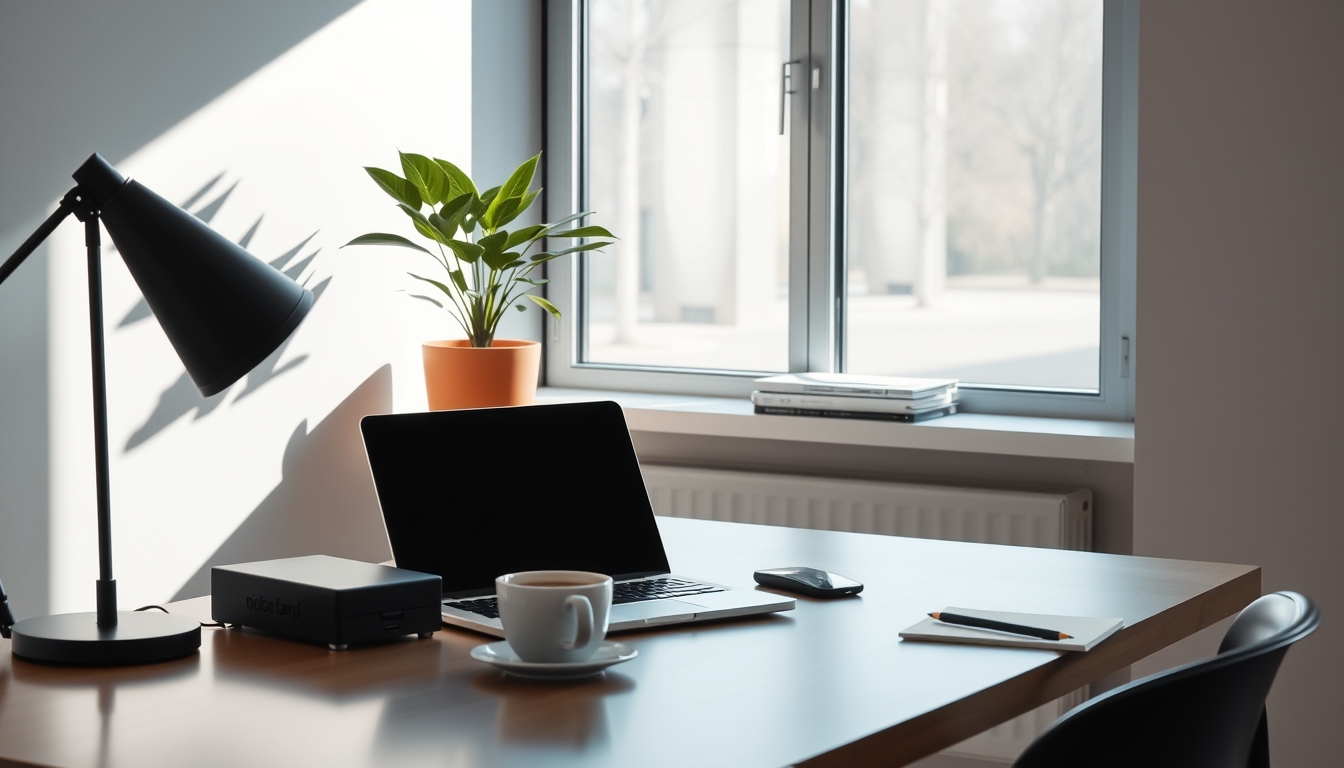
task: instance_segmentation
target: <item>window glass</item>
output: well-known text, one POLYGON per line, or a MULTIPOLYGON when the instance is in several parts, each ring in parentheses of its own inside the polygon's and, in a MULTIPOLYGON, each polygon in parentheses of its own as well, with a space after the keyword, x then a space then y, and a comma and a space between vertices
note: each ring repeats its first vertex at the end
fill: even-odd
POLYGON ((588 254, 583 263, 580 357, 582 362, 759 371, 786 371, 788 356, 788 137, 779 134, 780 70, 787 57, 789 0, 590 0, 588 7, 586 173, 587 208, 622 240, 604 253, 588 254))
POLYGON ((1102 91, 1102 2, 1098 0, 854 0, 851 4, 848 103, 846 368, 852 372, 955 377, 970 383, 1097 390, 1099 380, 1102 91))

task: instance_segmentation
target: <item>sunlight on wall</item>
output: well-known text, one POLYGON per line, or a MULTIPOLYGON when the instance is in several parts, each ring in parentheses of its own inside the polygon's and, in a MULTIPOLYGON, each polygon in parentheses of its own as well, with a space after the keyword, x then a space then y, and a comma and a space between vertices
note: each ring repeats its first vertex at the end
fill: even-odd
MULTIPOLYGON (((359 441, 356 422, 365 412, 424 408, 418 342, 452 334, 446 319, 397 293, 414 258, 373 248, 338 250, 341 244, 366 231, 404 231, 407 220, 360 170, 365 164, 396 168, 398 147, 470 164, 470 1, 466 0, 366 0, 121 162, 118 168, 302 282, 318 295, 313 310, 286 346, 226 392, 208 400, 200 398, 106 237, 104 269, 115 565, 123 609, 203 592, 205 567, 214 555, 253 554, 252 559, 318 552, 355 557, 387 556, 359 441), (433 29, 432 44, 409 44, 421 29, 433 29)), ((52 438, 52 609, 91 610, 97 576, 87 311, 81 227, 66 225, 51 240, 52 438)))

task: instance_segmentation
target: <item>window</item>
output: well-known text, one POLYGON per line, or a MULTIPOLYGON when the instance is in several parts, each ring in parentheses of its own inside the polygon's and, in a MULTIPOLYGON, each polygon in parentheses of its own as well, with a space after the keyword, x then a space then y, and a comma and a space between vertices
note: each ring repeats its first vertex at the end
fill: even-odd
POLYGON ((1137 2, 1124 0, 577 0, 549 7, 548 203, 552 211, 591 210, 622 239, 615 248, 552 265, 548 295, 566 314, 549 331, 547 381, 555 385, 745 396, 756 375, 810 369, 960 378, 967 411, 1132 419, 1134 164, 1137 2))

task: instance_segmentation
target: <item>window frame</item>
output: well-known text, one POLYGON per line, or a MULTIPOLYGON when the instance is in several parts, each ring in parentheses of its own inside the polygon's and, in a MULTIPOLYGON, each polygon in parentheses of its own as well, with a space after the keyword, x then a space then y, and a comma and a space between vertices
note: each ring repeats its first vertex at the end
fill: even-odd
MULTIPOLYGON (((788 362, 791 371, 836 371, 844 367, 846 131, 847 0, 791 0, 791 58, 802 62, 795 70, 796 93, 789 101, 790 201, 788 362), (812 69, 821 68, 817 88, 812 88, 812 69)), ((1132 421, 1134 412, 1137 167, 1138 0, 1103 0, 1103 92, 1101 272, 1099 383, 1098 392, 999 385, 962 385, 961 400, 965 412, 1132 421)), ((549 262, 545 295, 562 311, 562 319, 546 318, 544 384, 554 387, 745 397, 754 389, 753 378, 778 372, 700 369, 583 362, 584 271, 579 253, 549 262)), ((549 0, 546 4, 546 96, 544 110, 547 188, 545 195, 547 221, 580 209, 586 198, 583 164, 586 147, 586 0, 549 0)))

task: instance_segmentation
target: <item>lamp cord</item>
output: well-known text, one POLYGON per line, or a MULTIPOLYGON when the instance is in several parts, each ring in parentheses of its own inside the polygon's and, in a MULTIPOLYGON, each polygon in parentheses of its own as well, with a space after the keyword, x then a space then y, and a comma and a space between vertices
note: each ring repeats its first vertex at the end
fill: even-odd
MULTIPOLYGON (((8 598, 1 581, 0 584, 0 638, 11 639, 11 627, 16 623, 8 602, 8 598)), ((229 628, 227 624, 219 622, 199 622, 202 628, 229 628)), ((157 610, 166 614, 170 613, 167 609, 157 605, 148 605, 134 610, 138 611, 157 610)))
MULTIPOLYGON (((167 614, 171 613, 165 608, 158 605, 148 605, 135 609, 135 613, 150 610, 157 610, 167 614)), ((199 622, 202 628, 229 628, 229 625, 219 622, 199 622)))
MULTIPOLYGON (((4 591, 4 584, 0 581, 0 638, 9 639, 9 627, 13 627, 13 612, 9 611, 9 596, 4 591)), ((162 611, 169 614, 169 610, 161 605, 146 605, 141 608, 136 608, 136 611, 162 611)), ((227 629, 229 625, 218 621, 202 621, 202 627, 217 627, 221 629, 227 629)))

